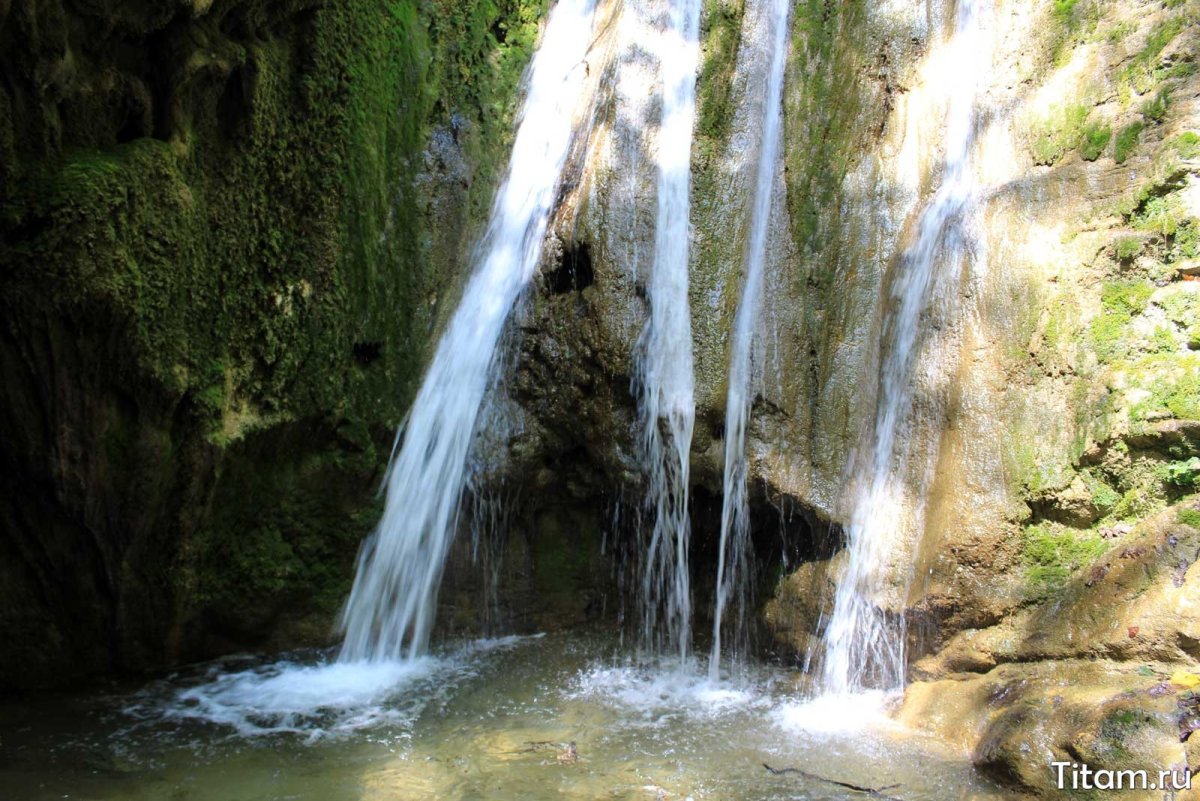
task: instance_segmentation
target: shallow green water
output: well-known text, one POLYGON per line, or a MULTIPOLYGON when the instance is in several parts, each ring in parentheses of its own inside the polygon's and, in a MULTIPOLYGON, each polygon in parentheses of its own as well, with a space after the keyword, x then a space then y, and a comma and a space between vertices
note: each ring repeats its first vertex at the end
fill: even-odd
MULTIPOLYGON (((827 778, 873 787, 900 785, 887 792, 906 801, 1002 798, 973 775, 965 759, 886 726, 855 733, 812 732, 794 725, 803 715, 792 696, 792 672, 763 666, 715 686, 703 681, 700 665, 690 672, 632 667, 613 640, 602 636, 554 635, 489 641, 454 647, 402 677, 347 678, 338 668, 313 667, 320 654, 284 665, 215 664, 137 690, 7 700, 0 709, 0 785, 10 799, 170 799, 202 801, 454 799, 839 799, 869 797, 797 774, 772 775, 762 766, 795 767, 827 778), (366 685, 379 680, 395 689, 337 696, 339 681, 366 685), (337 704, 310 703, 308 696, 337 698, 337 704), (571 759, 567 744, 574 742, 578 759, 571 759)), ((840 709, 817 713, 818 723, 837 727, 840 709)))

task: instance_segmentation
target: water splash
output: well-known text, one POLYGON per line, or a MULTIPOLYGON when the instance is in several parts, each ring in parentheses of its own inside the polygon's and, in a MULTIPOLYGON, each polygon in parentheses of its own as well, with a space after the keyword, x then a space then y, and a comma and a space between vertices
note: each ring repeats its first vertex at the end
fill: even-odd
POLYGON ((922 331, 922 315, 939 274, 951 278, 960 273, 969 242, 962 225, 977 189, 970 161, 975 139, 975 106, 978 81, 987 66, 979 37, 982 0, 958 0, 955 34, 948 46, 948 103, 942 183, 919 219, 915 242, 902 254, 891 293, 891 309, 884 322, 879 392, 871 444, 866 453, 865 482, 855 493, 847 533, 848 562, 837 588, 834 606, 824 635, 823 690, 837 696, 871 689, 900 690, 904 686, 906 626, 902 615, 889 616, 876 603, 885 587, 897 516, 894 479, 904 473, 908 456, 901 431, 911 410, 911 372, 922 331))
POLYGON ((492 656, 538 640, 541 635, 529 637, 512 636, 471 641, 439 654, 404 660, 344 662, 285 660, 233 671, 219 662, 211 666, 200 683, 178 689, 171 680, 150 685, 122 710, 127 716, 150 726, 159 721, 209 723, 245 738, 286 734, 301 735, 309 742, 352 735, 370 729, 409 730, 425 709, 448 698, 455 689, 481 674, 492 656))
POLYGON ((731 601, 737 606, 733 645, 735 652, 744 634, 747 614, 751 552, 747 495, 747 471, 746 436, 752 402, 751 391, 752 364, 755 353, 756 326, 759 320, 768 234, 782 129, 782 91, 787 53, 789 0, 772 0, 769 24, 772 37, 762 133, 751 217, 750 235, 745 255, 745 281, 735 320, 730 362, 725 425, 725 452, 722 508, 712 647, 709 663, 709 678, 718 679, 722 646, 722 626, 724 614, 731 601))
POLYGON ((562 0, 552 11, 529 72, 528 87, 506 178, 494 202, 489 226, 479 249, 479 262, 437 350, 403 429, 402 438, 389 470, 385 511, 379 526, 361 548, 354 586, 341 618, 345 637, 339 657, 341 661, 415 659, 427 650, 444 562, 456 528, 467 457, 501 335, 513 305, 534 274, 585 90, 587 69, 584 59, 593 33, 595 0, 562 0))
POLYGON ((674 651, 684 660, 690 647, 691 603, 688 568, 689 544, 688 494, 690 450, 694 424, 693 359, 688 284, 691 147, 695 116, 695 85, 698 60, 699 0, 671 0, 668 24, 660 48, 663 89, 662 119, 657 139, 658 191, 654 260, 647 287, 651 315, 639 341, 637 370, 642 428, 641 453, 648 481, 647 506, 652 521, 642 572, 643 637, 645 646, 656 652, 674 651))

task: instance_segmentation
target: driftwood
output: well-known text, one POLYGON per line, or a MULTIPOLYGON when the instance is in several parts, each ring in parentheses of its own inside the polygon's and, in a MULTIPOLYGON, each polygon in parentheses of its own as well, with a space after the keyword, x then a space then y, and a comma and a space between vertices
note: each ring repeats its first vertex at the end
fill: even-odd
POLYGON ((899 784, 890 785, 878 788, 874 788, 863 786, 828 778, 793 767, 775 768, 763 762, 763 767, 773 775, 795 774, 811 780, 817 781, 874 797, 884 799, 888 801, 903 801, 895 796, 887 795, 887 791, 899 788, 899 784))

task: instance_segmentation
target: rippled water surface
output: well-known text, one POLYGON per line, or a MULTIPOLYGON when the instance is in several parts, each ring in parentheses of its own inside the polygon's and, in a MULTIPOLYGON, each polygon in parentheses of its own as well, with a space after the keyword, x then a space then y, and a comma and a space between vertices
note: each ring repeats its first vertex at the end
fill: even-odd
POLYGON ((364 665, 329 663, 327 654, 310 654, 273 664, 231 659, 185 671, 140 689, 10 699, 0 703, 0 785, 5 799, 162 799, 208 801, 414 799, 834 799, 870 797, 799 773, 772 774, 762 766, 795 768, 833 780, 871 787, 897 786, 886 792, 906 801, 1003 798, 974 777, 965 758, 882 724, 857 733, 843 730, 840 706, 805 707, 794 698, 793 671, 758 666, 740 678, 710 684, 700 663, 687 672, 635 666, 607 636, 578 634, 486 640, 450 646, 416 664, 364 665))

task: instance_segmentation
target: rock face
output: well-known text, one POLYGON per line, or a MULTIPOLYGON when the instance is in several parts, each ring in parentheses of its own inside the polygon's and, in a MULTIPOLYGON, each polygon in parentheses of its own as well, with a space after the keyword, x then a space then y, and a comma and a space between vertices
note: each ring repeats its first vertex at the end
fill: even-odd
POLYGON ((544 3, 514 0, 468 8, 455 3, 267 2, 248 0, 77 3, 41 0, 0 5, 0 312, 0 475, 0 686, 51 683, 98 670, 141 668, 248 646, 323 640, 345 592, 357 543, 375 521, 371 499, 394 427, 403 414, 428 343, 503 163, 520 74, 532 48, 544 3))
MULTIPOLYGON (((888 587, 876 601, 891 614, 907 613, 917 674, 933 679, 965 671, 1017 682, 1030 663, 1025 705, 1054 701, 1048 677, 1082 660, 1103 660, 1103 674, 1085 680, 1105 705, 1093 715, 1028 716, 1006 695, 967 708, 1012 715, 1010 724, 971 729, 980 765, 1028 789, 1046 789, 1049 772, 1017 741, 1029 737, 1060 738, 1045 753, 1100 754, 1112 732, 1105 715, 1128 718, 1120 693, 1146 691, 1129 673, 1142 660, 1159 673, 1195 665, 1198 656, 1185 646, 1196 621, 1175 587, 1102 589, 1132 561, 1170 585, 1166 561, 1184 579, 1195 555, 1158 541, 1160 515, 1177 516, 1200 475, 1194 278, 1197 242, 1197 3, 997 3, 984 4, 991 68, 980 88, 973 169, 980 191, 970 229, 974 259, 933 293, 912 368, 913 408, 905 421, 888 587), (1155 569, 1124 555, 1140 548, 1164 561, 1155 569)), ((820 525, 797 528, 791 549, 829 558, 810 538, 847 518, 847 468, 872 419, 879 380, 882 319, 918 214, 940 183, 946 41, 953 28, 953 3, 797 3, 786 97, 786 146, 779 173, 750 460, 760 502, 784 499, 820 525)), ((654 245, 649 145, 657 110, 645 100, 654 61, 621 35, 619 23, 596 67, 613 73, 613 100, 602 108, 559 217, 545 284, 523 319, 515 390, 505 392, 507 411, 518 424, 520 465, 505 472, 506 480, 591 504, 598 498, 639 498, 629 384, 633 344, 647 313, 639 288, 654 245), (562 294, 555 276, 586 252, 587 284, 562 294), (552 477, 535 465, 571 465, 552 477)), ((699 123, 695 147, 691 299, 697 368, 697 427, 691 460, 698 491, 718 489, 729 321, 737 304, 765 41, 753 4, 713 1, 705 5, 699 123)), ((764 615, 780 647, 802 654, 821 632, 822 610, 839 560, 807 565, 777 583, 764 615)), ((1149 704, 1160 736, 1174 713, 1161 692, 1149 704)), ((624 5, 619 19, 658 12, 648 3, 624 5)), ((698 524, 696 548, 711 547, 698 524)))

